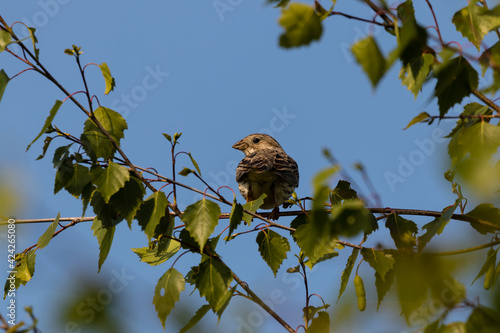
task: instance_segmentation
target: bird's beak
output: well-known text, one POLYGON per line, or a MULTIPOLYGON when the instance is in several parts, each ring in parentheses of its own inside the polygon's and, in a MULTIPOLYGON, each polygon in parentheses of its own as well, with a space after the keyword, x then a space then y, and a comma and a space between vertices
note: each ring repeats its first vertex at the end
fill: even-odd
POLYGON ((232 146, 232 148, 239 150, 244 151, 248 148, 248 144, 244 142, 242 141, 244 140, 241 140, 239 141, 232 146))

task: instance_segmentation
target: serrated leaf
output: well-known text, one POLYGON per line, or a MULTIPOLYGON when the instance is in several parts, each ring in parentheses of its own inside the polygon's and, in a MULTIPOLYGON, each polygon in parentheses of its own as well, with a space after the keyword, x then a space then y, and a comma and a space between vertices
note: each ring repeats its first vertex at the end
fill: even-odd
POLYGON ((480 46, 483 39, 490 31, 500 26, 500 5, 490 10, 484 7, 476 5, 476 1, 471 1, 469 5, 461 9, 454 14, 452 21, 455 24, 457 31, 461 32, 463 36, 476 46, 478 51, 480 50, 480 46))
POLYGON ((97 215, 96 217, 105 228, 117 225, 117 224, 123 220, 123 216, 121 216, 115 208, 110 204, 106 204, 100 193, 97 191, 93 191, 92 196, 90 203, 93 208, 94 213, 97 215))
POLYGON ((181 247, 179 242, 173 241, 169 243, 168 248, 160 253, 158 251, 158 247, 152 248, 148 247, 138 248, 132 248, 131 250, 138 255, 141 261, 146 263, 152 266, 156 266, 166 261, 175 255, 181 247))
POLYGON ((76 197, 80 196, 83 190, 91 181, 91 178, 88 167, 75 163, 70 166, 63 165, 59 169, 56 174, 56 188, 57 192, 60 188, 65 188, 68 192, 76 197))
POLYGON ((116 85, 115 80, 112 76, 110 72, 110 70, 107 64, 105 63, 101 63, 103 64, 98 65, 101 71, 105 81, 105 90, 104 94, 106 95, 113 90, 116 85))
POLYGON ((168 201, 166 196, 164 192, 158 191, 150 195, 141 205, 139 209, 136 214, 136 218, 140 226, 147 236, 149 241, 155 235, 155 231, 161 220, 165 216, 169 217, 168 205, 168 201))
POLYGON ((80 197, 82 201, 82 217, 84 217, 87 209, 92 197, 93 192, 95 191, 95 187, 90 183, 88 185, 83 188, 80 197))
POLYGON ((59 212, 56 217, 56 218, 50 225, 46 231, 42 235, 38 240, 37 245, 38 248, 43 248, 47 245, 48 245, 56 229, 59 222, 60 216, 60 212, 59 212))
POLYGON ((73 144, 68 144, 70 145, 58 147, 55 151, 54 156, 52 162, 54 166, 57 170, 66 159, 69 155, 69 149, 72 145, 73 144))
POLYGON ((478 86, 478 74, 476 71, 464 57, 460 56, 445 62, 434 70, 434 74, 437 79, 434 94, 438 99, 438 103, 441 116, 444 116, 448 111, 448 110, 456 104, 461 102, 463 98, 469 96, 478 86))
POLYGON ((201 176, 201 171, 198 165, 198 164, 194 158, 193 158, 191 153, 188 153, 188 155, 190 158, 190 159, 198 174, 199 175, 201 176))
POLYGON ((351 50, 355 57, 356 61, 360 64, 370 80, 373 88, 375 88, 385 73, 386 69, 386 60, 383 55, 378 46, 378 45, 372 35, 363 39, 362 39, 357 42, 352 46, 351 50))
POLYGON ((126 181, 123 187, 110 198, 109 203, 126 219, 130 226, 139 208, 143 201, 143 197, 146 193, 145 188, 141 181, 136 177, 131 175, 128 181, 126 181))
POLYGON ((377 310, 378 310, 383 299, 387 293, 390 289, 394 281, 394 270, 392 269, 387 272, 386 271, 385 279, 384 281, 376 271, 375 274, 375 284, 377 292, 377 310))
POLYGON ((107 167, 103 168, 97 165, 93 167, 90 173, 92 178, 93 183, 101 194, 105 202, 109 203, 110 198, 122 188, 124 187, 126 182, 130 179, 130 175, 127 167, 111 162, 109 162, 107 167))
POLYGON ((489 107, 478 103, 472 102, 464 106, 464 110, 461 114, 462 118, 457 120, 457 124, 451 132, 445 137, 449 138, 453 138, 457 132, 458 133, 461 128, 466 127, 470 127, 475 124, 481 121, 481 118, 477 117, 478 118, 469 118, 469 116, 492 115, 493 111, 489 107))
POLYGON ((418 232, 418 228, 415 222, 404 218, 395 213, 392 213, 387 217, 385 226, 390 230, 390 234, 395 244, 398 249, 404 249, 413 248, 416 244, 416 233, 418 232))
POLYGON ((181 219, 186 224, 186 228, 191 236, 194 238, 202 251, 208 238, 212 233, 218 223, 219 216, 221 212, 219 205, 204 198, 195 203, 186 207, 181 219))
POLYGON ((311 325, 309 327, 307 331, 309 333, 321 333, 330 332, 330 318, 328 312, 323 311, 319 311, 321 312, 317 312, 318 316, 312 319, 311 325))
POLYGON ((229 268, 218 260, 208 256, 199 266, 199 270, 193 275, 196 287, 199 290, 200 296, 204 296, 212 309, 216 311, 219 301, 225 294, 230 284, 233 279, 231 271, 229 268))
POLYGON ((39 133, 31 143, 27 146, 26 151, 28 151, 33 143, 37 141, 45 132, 48 129, 57 113, 58 109, 59 109, 63 102, 57 99, 54 105, 51 109, 48 117, 47 117, 41 130, 39 133))
POLYGON ((496 251, 492 248, 490 248, 487 253, 487 257, 485 263, 484 263, 475 279, 472 281, 471 285, 479 278, 484 275, 485 275, 486 272, 492 268, 494 272, 496 265, 496 256, 499 248, 498 247, 496 251))
MULTIPOLYGON (((466 215, 475 218, 481 221, 485 221, 500 227, 500 210, 492 205, 494 204, 486 203, 482 203, 475 207, 474 209, 464 215, 466 215)), ((497 230, 476 222, 470 222, 471 226, 479 232, 483 234, 490 233, 496 233, 497 230)))
POLYGON ((340 288, 339 295, 337 300, 337 304, 340 299, 347 286, 352 270, 356 261, 359 251, 359 249, 355 248, 353 248, 353 250, 347 261, 346 266, 343 272, 342 272, 340 288))
POLYGON ((153 301, 156 311, 164 329, 165 329, 165 322, 168 315, 175 306, 175 304, 180 298, 180 294, 185 288, 185 281, 183 275, 174 268, 171 268, 166 271, 158 281, 155 290, 153 301))
POLYGON ((8 83, 10 79, 9 78, 5 71, 3 70, 4 69, 0 70, 0 102, 2 98, 8 83))
POLYGON ((273 231, 268 228, 259 232, 257 236, 256 241, 259 245, 259 251, 261 255, 265 262, 266 262, 273 272, 275 277, 277 272, 283 261, 287 256, 287 252, 290 251, 290 244, 286 238, 273 231))
POLYGON ((470 126, 463 126, 455 132, 448 145, 448 153, 453 163, 456 163, 463 159, 468 153, 472 158, 483 159, 489 159, 492 155, 496 153, 500 144, 500 127, 489 123, 485 121, 480 121, 470 126))
POLYGON ((220 321, 220 319, 225 310, 229 304, 238 286, 238 284, 235 284, 231 289, 227 290, 225 294, 219 301, 217 306, 216 307, 216 311, 218 318, 218 324, 220 321))
POLYGON ((9 273, 8 278, 4 286, 4 300, 11 288, 12 281, 15 286, 15 290, 17 290, 21 284, 25 286, 27 282, 31 280, 35 272, 36 250, 31 250, 26 253, 15 254, 16 265, 15 270, 14 268, 15 273, 9 273), (13 278, 13 282, 11 278, 13 278))
MULTIPOLYGON (((267 196, 264 192, 258 199, 251 201, 248 202, 243 205, 243 209, 253 213, 255 213, 259 207, 263 204, 264 200, 267 196)), ((251 222, 253 218, 253 216, 245 212, 243 212, 243 219, 248 226, 251 222)))
POLYGON ((314 8, 306 4, 298 3, 291 3, 290 5, 282 9, 282 12, 278 22, 285 30, 281 35, 279 41, 280 46, 285 48, 300 47, 298 46, 308 45, 315 40, 319 40, 322 34, 323 29, 320 18, 315 12, 314 8))
POLYGON ((233 204, 231 209, 230 216, 229 221, 230 219, 228 237, 226 240, 226 242, 230 240, 230 237, 242 221, 243 217, 243 206, 240 204, 236 202, 236 198, 234 198, 233 204))
POLYGON ((115 226, 104 227, 103 222, 96 217, 93 222, 91 229, 93 230, 93 235, 97 238, 99 246, 99 250, 98 271, 99 272, 109 253, 112 243, 114 235, 115 230, 115 226))
POLYGON ((415 99, 416 99, 421 90, 423 85, 427 80, 432 68, 434 67, 435 57, 432 53, 425 53, 420 57, 418 57, 412 60, 409 64, 403 65, 400 71, 399 78, 406 87, 410 91, 414 94, 415 99))
POLYGON ((426 233, 418 238, 418 251, 421 252, 427 244, 436 234, 440 234, 451 219, 454 212, 463 198, 461 196, 455 201, 454 205, 445 208, 441 216, 428 223, 422 227, 422 230, 426 229, 426 233))
MULTIPOLYGON (((83 147, 88 156, 94 161, 101 157, 107 159, 112 158, 116 150, 109 139, 104 135, 89 117, 85 122, 81 139, 83 147)), ((121 140, 124 136, 124 130, 128 128, 125 119, 117 112, 104 107, 100 107, 94 111, 94 116, 103 127, 110 135, 113 140, 119 145, 121 140)))
POLYGON ((369 263, 372 268, 376 271, 383 281, 385 281, 385 277, 387 272, 393 269, 394 263, 394 258, 389 254, 382 252, 384 251, 368 248, 364 248, 360 250, 364 260, 369 263))
POLYGON ((405 130, 417 123, 423 122, 431 117, 430 116, 427 112, 421 112, 420 114, 413 118, 403 130, 405 130))
POLYGON ((206 304, 200 307, 196 312, 194 316, 190 319, 188 323, 180 329, 179 333, 184 333, 188 331, 198 323, 205 315, 210 309, 210 305, 206 304))

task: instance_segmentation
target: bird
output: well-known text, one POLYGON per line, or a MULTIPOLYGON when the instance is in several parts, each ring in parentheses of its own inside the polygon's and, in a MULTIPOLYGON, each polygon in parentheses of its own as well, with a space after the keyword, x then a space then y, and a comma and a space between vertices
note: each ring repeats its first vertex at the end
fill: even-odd
POLYGON ((299 173, 298 166, 294 159, 288 155, 277 141, 269 135, 260 133, 255 133, 247 136, 234 144, 232 148, 242 151, 245 155, 238 165, 236 171, 236 179, 240 193, 247 202, 258 199, 264 193, 267 195, 260 207, 262 209, 274 209, 268 218, 276 220, 278 218, 279 206, 289 199, 292 195, 294 191, 299 185, 299 173))

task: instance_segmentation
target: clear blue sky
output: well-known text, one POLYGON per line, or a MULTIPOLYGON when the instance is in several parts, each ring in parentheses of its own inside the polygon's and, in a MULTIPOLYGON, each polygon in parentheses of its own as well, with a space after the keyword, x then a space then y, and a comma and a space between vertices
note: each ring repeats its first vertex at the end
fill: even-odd
MULTIPOLYGON (((416 101, 397 78, 400 67, 394 66, 375 92, 349 52, 349 45, 367 33, 376 35, 387 53, 394 44, 393 39, 382 30, 360 22, 338 17, 327 18, 322 41, 300 49, 285 50, 278 47, 279 28, 277 21, 280 12, 260 1, 220 0, 232 9, 220 14, 214 8, 213 2, 159 1, 140 2, 127 0, 118 2, 53 0, 22 2, 8 0, 3 4, 0 13, 7 22, 22 21, 37 28, 41 60, 57 79, 71 91, 83 89, 74 59, 62 53, 73 44, 83 47, 83 62, 107 63, 118 85, 109 96, 103 96, 104 83, 97 67, 89 67, 87 72, 90 88, 102 104, 122 113, 129 125, 121 147, 135 164, 155 168, 163 175, 171 175, 169 144, 160 133, 183 132, 179 149, 191 152, 198 162, 206 180, 215 186, 227 185, 237 189, 234 177, 235 166, 243 155, 230 147, 239 139, 256 131, 272 134, 299 164, 301 180, 297 192, 300 197, 311 195, 311 179, 317 171, 328 165, 321 153, 327 147, 353 176, 357 174, 350 166, 358 161, 364 164, 386 207, 441 210, 455 199, 442 175, 446 169, 446 142, 441 139, 454 125, 443 121, 440 127, 422 125, 403 131, 407 123, 421 111, 438 114, 436 101, 431 99, 429 86, 416 101), (387 173, 399 175, 405 181, 390 184, 387 173)), ((147 246, 147 239, 135 224, 131 232, 124 224, 118 226, 110 254, 99 275, 97 271, 98 246, 88 224, 83 223, 59 235, 44 249, 37 251, 36 272, 33 280, 19 290, 18 300, 21 306, 32 305, 43 333, 71 331, 61 319, 62 308, 88 280, 105 289, 118 271, 130 276, 123 289, 113 295, 108 308, 120 321, 124 332, 159 332, 162 328, 151 303, 156 282, 172 263, 152 267, 140 262, 130 248, 147 246)), ((43 218, 81 215, 81 202, 66 193, 53 194, 54 171, 50 162, 55 146, 66 144, 62 139, 54 140, 45 160, 35 161, 42 149, 42 139, 26 153, 25 148, 37 134, 55 100, 65 98, 54 86, 33 72, 28 72, 10 82, 0 106, 3 127, 0 133, 0 179, 3 184, 9 184, 18 200, 17 210, 13 214, 19 218, 43 218)), ((303 285, 298 285, 295 276, 287 276, 285 268, 295 265, 295 246, 275 278, 258 253, 254 233, 227 244, 220 244, 219 251, 230 267, 264 299, 269 299, 275 290, 284 294, 275 310, 294 326, 298 326, 304 303, 303 285)), ((341 301, 336 304, 341 275, 350 249, 310 273, 310 291, 320 294, 330 305, 332 319, 337 320, 356 308, 351 282, 341 301)), ((280 326, 242 298, 234 298, 218 326, 216 316, 209 312, 198 327, 201 332, 245 332, 245 323, 253 323, 255 332, 278 332, 280 326)), ((398 332, 407 329, 395 306, 395 298, 387 298, 376 315, 376 293, 369 287, 367 312, 361 314, 354 312, 358 319, 338 331, 361 331, 369 326, 371 331, 398 332)), ((167 322, 167 332, 176 332, 186 321, 175 321, 176 316, 191 316, 202 303, 197 292, 190 298, 191 286, 187 287, 180 300, 186 304, 173 311, 167 322)), ((59 111, 54 123, 64 131, 79 135, 83 126, 84 114, 66 102, 59 111)), ((449 24, 451 15, 467 1, 433 1, 447 39, 464 42, 449 24)), ((455 229, 448 237, 447 250, 464 248, 476 238, 471 228, 459 222, 453 222, 446 228, 455 229)), ((48 225, 31 225, 18 227, 18 250, 35 244, 48 225)), ((337 10, 367 18, 374 16, 360 1, 338 1, 337 10)), ((11 77, 24 68, 8 54, 1 54, 0 64, 11 77)), ((174 267, 184 273, 200 259, 195 255, 185 255, 174 267)), ((394 246, 388 232, 383 228, 368 243, 394 246)), ((363 264, 360 270, 367 286, 373 286, 373 270, 363 264)), ((190 192, 180 195, 183 208, 198 199, 190 192)), ((417 4, 417 15, 432 23, 428 9, 417 4)), ((188 177, 185 182, 203 190, 203 185, 188 177)), ((180 157, 179 166, 190 166, 188 158, 180 157)), ((6 259, 0 261, 0 273, 5 271, 6 259)), ((415 219, 420 227, 431 219, 415 219)), ((1 238, 2 254, 6 246, 5 238, 1 238)), ((471 272, 462 282, 469 285, 471 272)), ((222 230, 226 222, 222 220, 217 230, 222 230)), ((282 218, 279 223, 288 224, 289 220, 282 218)))

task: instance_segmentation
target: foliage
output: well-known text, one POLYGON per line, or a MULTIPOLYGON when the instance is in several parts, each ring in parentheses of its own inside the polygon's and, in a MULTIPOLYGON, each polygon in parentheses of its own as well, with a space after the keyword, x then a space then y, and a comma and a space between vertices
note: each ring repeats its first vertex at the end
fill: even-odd
MULTIPOLYGON (((85 80, 86 66, 81 66, 82 49, 74 45, 63 52, 74 58, 84 81, 89 104, 83 107, 40 63, 35 28, 30 28, 30 47, 17 37, 12 28, 0 16, 0 52, 10 51, 10 45, 14 43, 23 51, 15 56, 57 86, 67 97, 64 101, 56 100, 39 132, 27 148, 46 135, 40 159, 44 158, 54 137, 61 137, 71 142, 55 148, 52 162, 55 169, 54 193, 64 190, 81 201, 84 216, 90 204, 95 215, 91 228, 99 246, 98 271, 102 268, 112 247, 115 229, 126 219, 129 229, 136 222, 147 239, 147 246, 132 249, 143 263, 157 266, 172 262, 151 292, 154 306, 163 326, 189 283, 206 302, 180 331, 184 332, 195 326, 210 310, 220 318, 234 296, 241 296, 257 304, 289 332, 296 331, 237 276, 230 266, 217 252, 220 235, 213 234, 217 225, 228 219, 226 243, 255 232, 259 254, 275 276, 290 253, 294 251, 299 265, 286 269, 286 274, 301 274, 307 294, 302 326, 306 332, 328 332, 331 325, 328 303, 318 307, 311 306, 307 272, 316 266, 336 259, 340 251, 352 250, 340 279, 338 302, 348 287, 352 272, 357 262, 353 284, 359 312, 375 303, 367 301, 366 285, 358 271, 361 264, 373 274, 378 308, 391 289, 398 298, 401 312, 410 325, 412 316, 426 303, 441 300, 444 306, 422 327, 413 327, 428 332, 443 332, 454 327, 465 328, 467 332, 486 332, 498 328, 499 310, 468 299, 464 285, 451 276, 453 272, 439 257, 487 249, 486 259, 472 283, 484 277, 484 289, 493 290, 500 274, 497 253, 499 249, 500 209, 485 201, 465 214, 466 200, 460 183, 473 190, 481 189, 494 197, 499 173, 498 149, 500 145, 499 106, 487 96, 500 88, 500 41, 481 50, 485 37, 493 32, 500 38, 500 6, 489 9, 485 1, 472 1, 453 15, 452 22, 458 32, 477 48, 478 55, 465 53, 456 41, 445 41, 436 19, 433 33, 416 18, 412 0, 403 1, 395 8, 388 8, 385 3, 363 2, 378 14, 371 20, 333 11, 336 0, 328 11, 315 1, 314 5, 285 1, 269 0, 282 10, 278 24, 284 29, 278 41, 281 47, 289 49, 311 44, 324 36, 324 22, 330 17, 339 15, 383 26, 393 42, 392 49, 387 55, 374 35, 355 41, 351 48, 352 54, 375 89, 393 66, 400 66, 399 79, 416 98, 426 83, 435 82, 431 92, 439 108, 439 116, 421 112, 410 120, 406 129, 420 123, 433 124, 435 119, 456 118, 456 127, 447 135, 450 169, 444 173, 455 199, 439 212, 407 209, 367 208, 367 201, 353 189, 348 181, 340 180, 332 190, 329 181, 341 168, 335 164, 319 172, 313 180, 314 191, 310 209, 306 209, 306 199, 292 198, 289 203, 299 208, 290 226, 271 221, 258 211, 265 197, 243 204, 234 199, 228 200, 204 181, 200 167, 190 152, 185 152, 195 170, 184 167, 178 174, 198 178, 209 188, 204 192, 175 181, 176 148, 182 133, 163 134, 170 144, 172 155, 172 176, 168 177, 131 163, 121 146, 128 125, 121 114, 104 106, 95 107, 85 80), (494 237, 489 241, 469 249, 437 253, 425 249, 452 220, 465 221, 480 234, 494 237), (56 126, 57 111, 67 102, 86 115, 80 134, 70 134, 56 126), (370 245, 370 236, 380 228, 383 219, 395 246, 370 245), (201 199, 181 211, 177 204, 177 192, 182 189, 204 195, 201 199), (185 254, 198 257, 200 263, 187 272, 180 272, 173 266, 185 254), (464 307, 471 309, 465 322, 449 324, 446 320, 450 313, 464 307), (493 77, 493 84, 481 89, 477 66, 493 77), (471 96, 480 101, 463 105, 460 116, 450 116, 450 110, 471 96), (427 215, 430 221, 422 226, 402 215, 427 215), (164 186, 158 190, 144 174, 154 175, 164 186), (173 189, 168 195, 161 190, 167 186, 173 189), (229 214, 223 214, 221 206, 231 209, 229 214), (453 297, 442 297, 452 289, 453 297)), ((46 247, 54 236, 82 222, 79 218, 63 226, 59 214, 40 237, 37 244, 8 258, 11 270, 4 287, 4 297, 34 277, 37 251, 46 247)), ((99 66, 105 82, 105 95, 112 92, 116 82, 107 64, 102 62, 99 66)), ((0 100, 12 78, 2 69, 0 73, 0 100)), ((430 1, 425 2, 434 15, 430 1)))

